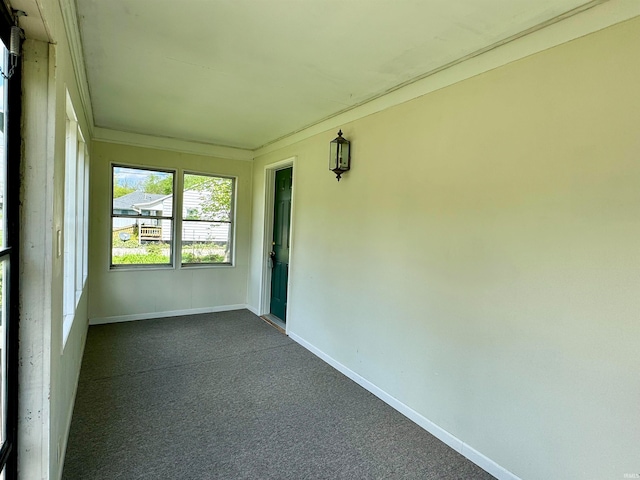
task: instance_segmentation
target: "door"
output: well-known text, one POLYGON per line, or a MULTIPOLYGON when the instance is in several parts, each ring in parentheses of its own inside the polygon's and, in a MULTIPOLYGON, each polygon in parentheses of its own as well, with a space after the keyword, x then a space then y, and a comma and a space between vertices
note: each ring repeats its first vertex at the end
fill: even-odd
POLYGON ((289 259, 292 186, 292 168, 287 168, 276 172, 275 179, 275 190, 273 236, 271 256, 272 269, 271 286, 270 313, 286 323, 287 292, 289 259))

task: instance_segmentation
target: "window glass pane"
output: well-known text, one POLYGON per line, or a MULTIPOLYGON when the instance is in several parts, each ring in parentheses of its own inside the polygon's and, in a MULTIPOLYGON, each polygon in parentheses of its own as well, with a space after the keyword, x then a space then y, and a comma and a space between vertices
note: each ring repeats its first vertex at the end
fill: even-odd
MULTIPOLYGON (((20 111, 9 111, 10 106, 8 101, 9 85, 11 85, 12 100, 19 100, 19 83, 15 77, 8 81, 2 75, 0 79, 0 248, 11 247, 17 233, 16 220, 16 204, 8 205, 8 201, 17 200, 7 196, 8 185, 12 186, 19 178, 19 138, 9 138, 7 127, 13 126, 16 133, 20 129, 16 117, 20 111), (8 145, 17 140, 12 158, 12 164, 7 163, 8 145), (14 227, 14 231, 8 231, 9 227, 14 227)), ((17 379, 8 377, 8 372, 11 367, 7 362, 14 360, 8 358, 8 345, 17 345, 17 325, 8 326, 13 313, 17 313, 17 305, 10 303, 8 295, 11 277, 10 265, 17 266, 15 251, 8 250, 0 261, 0 445, 5 448, 13 448, 10 454, 15 460, 16 450, 14 442, 16 417, 8 418, 8 409, 17 400, 17 379)), ((3 74, 11 75, 11 64, 18 72, 20 64, 15 56, 9 61, 7 49, 0 40, 0 66, 3 74)), ((7 478, 2 464, 0 480, 7 478)), ((11 195, 18 195, 14 189, 11 195)), ((17 267, 13 273, 17 275, 17 267)))
MULTIPOLYGON (((7 318, 6 311, 8 306, 7 301, 7 276, 5 270, 8 260, 2 260, 0 264, 0 381, 0 445, 3 445, 7 438, 6 416, 7 412, 7 340, 6 336, 7 318)), ((6 133, 7 119, 7 103, 6 99, 7 87, 7 80, 0 76, 0 205, 0 247, 8 246, 6 237, 7 229, 6 201, 7 197, 6 192, 7 181, 6 177, 7 159, 7 137, 6 133)), ((3 72, 8 72, 8 56, 6 47, 0 41, 0 52, 3 72)))
POLYGON ((173 192, 174 174, 170 172, 129 167, 113 166, 112 215, 112 265, 172 265, 173 207, 173 192))
POLYGON ((173 220, 151 218, 147 219, 123 218, 113 217, 112 222, 112 265, 120 265, 171 264, 171 251, 173 224, 173 220))
POLYGON ((231 221, 233 181, 234 179, 190 174, 184 174, 184 181, 183 210, 183 219, 188 220, 231 221))
MULTIPOLYGON (((7 80, 0 76, 0 167, 0 247, 6 246, 6 242, 5 238, 6 232, 6 142, 6 101, 5 97, 7 80)), ((7 49, 1 41, 0 48, 2 64, 2 71, 7 73, 7 49)))
POLYGON ((181 258, 182 264, 205 263, 231 263, 231 251, 234 180, 230 178, 191 174, 185 174, 182 201, 182 241, 181 258))
POLYGON ((113 166, 113 215, 147 216, 157 216, 172 217, 173 174, 169 172, 157 171, 144 169, 113 166))
POLYGON ((7 301, 6 274, 5 270, 7 262, 3 260, 0 264, 0 358, 2 381, 0 396, 0 404, 1 408, 0 413, 0 445, 6 440, 6 393, 7 379, 6 375, 7 371, 6 364, 6 313, 7 301))
POLYGON ((231 231, 231 224, 219 222, 187 221, 183 221, 182 234, 182 264, 197 263, 231 263, 230 241, 231 231))

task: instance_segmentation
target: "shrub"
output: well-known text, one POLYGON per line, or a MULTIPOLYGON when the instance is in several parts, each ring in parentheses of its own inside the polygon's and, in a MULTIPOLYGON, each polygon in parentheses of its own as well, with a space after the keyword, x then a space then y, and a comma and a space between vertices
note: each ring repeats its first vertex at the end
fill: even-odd
POLYGON ((197 255, 190 252, 182 251, 182 263, 221 263, 225 261, 224 255, 217 254, 197 255))
POLYGON ((169 255, 165 255, 161 253, 128 253, 123 255, 113 256, 113 264, 169 264, 170 260, 169 255))

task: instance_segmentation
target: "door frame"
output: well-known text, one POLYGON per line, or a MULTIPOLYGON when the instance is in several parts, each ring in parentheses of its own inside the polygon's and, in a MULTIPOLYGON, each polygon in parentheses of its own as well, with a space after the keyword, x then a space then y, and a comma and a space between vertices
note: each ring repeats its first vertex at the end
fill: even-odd
POLYGON ((287 291, 286 332, 288 333, 291 320, 289 295, 291 284, 292 260, 294 248, 294 219, 296 191, 296 170, 295 166, 297 157, 293 156, 264 166, 264 196, 263 235, 261 261, 262 269, 259 308, 259 316, 270 314, 271 278, 272 271, 270 253, 273 239, 274 203, 276 172, 287 168, 292 168, 292 174, 293 178, 292 187, 290 233, 289 262, 289 273, 287 281, 287 291))

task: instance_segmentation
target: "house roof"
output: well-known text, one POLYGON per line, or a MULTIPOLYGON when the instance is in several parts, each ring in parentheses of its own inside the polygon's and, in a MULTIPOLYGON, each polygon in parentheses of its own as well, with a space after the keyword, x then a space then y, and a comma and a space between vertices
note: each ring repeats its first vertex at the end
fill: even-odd
POLYGON ((168 195, 156 194, 152 194, 136 191, 120 197, 113 199, 113 209, 122 210, 134 210, 134 206, 153 202, 166 197, 168 195))

